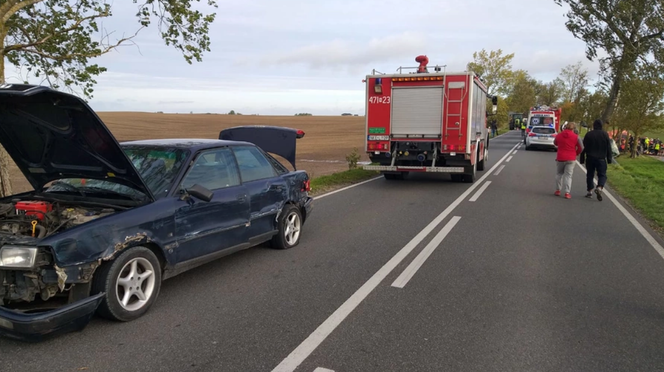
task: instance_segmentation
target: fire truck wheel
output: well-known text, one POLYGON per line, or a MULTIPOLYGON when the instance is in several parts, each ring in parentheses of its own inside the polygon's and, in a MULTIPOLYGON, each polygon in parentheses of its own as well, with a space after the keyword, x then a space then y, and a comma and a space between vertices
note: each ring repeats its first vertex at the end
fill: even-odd
POLYGON ((472 166, 471 170, 472 169, 470 173, 466 174, 463 175, 463 181, 466 183, 474 183, 474 182, 476 178, 477 165, 478 163, 477 162, 472 166))
POLYGON ((484 155, 483 159, 477 162, 477 170, 483 171, 485 167, 485 162, 487 159, 488 155, 488 151, 485 147, 484 154, 484 155))

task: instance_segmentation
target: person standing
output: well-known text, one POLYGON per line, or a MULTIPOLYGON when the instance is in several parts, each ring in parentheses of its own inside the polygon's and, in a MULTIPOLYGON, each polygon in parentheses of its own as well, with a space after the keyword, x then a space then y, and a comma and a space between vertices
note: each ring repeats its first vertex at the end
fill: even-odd
POLYGON ((593 189, 599 201, 602 201, 602 192, 607 180, 607 164, 612 164, 612 154, 610 138, 607 132, 603 130, 603 125, 602 120, 598 119, 593 122, 593 130, 587 133, 583 140, 584 149, 581 155, 581 163, 585 161, 587 172, 587 191, 586 198, 592 198, 593 189), (595 173, 597 173, 598 183, 596 187, 594 181, 595 173))
POLYGON ((557 146, 557 153, 556 160, 557 164, 556 183, 556 188, 555 195, 560 196, 562 190, 566 199, 571 199, 571 189, 573 172, 577 155, 581 154, 583 150, 583 146, 578 136, 575 132, 576 126, 575 122, 570 122, 565 125, 565 129, 555 137, 553 144, 557 146))

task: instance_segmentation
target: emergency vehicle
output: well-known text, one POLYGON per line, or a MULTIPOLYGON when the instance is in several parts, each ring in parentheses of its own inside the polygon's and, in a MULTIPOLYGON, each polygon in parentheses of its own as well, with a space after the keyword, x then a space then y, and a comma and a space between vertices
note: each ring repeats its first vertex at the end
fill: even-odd
POLYGON ((526 134, 528 134, 533 126, 549 126, 555 129, 556 133, 560 132, 561 120, 561 108, 555 108, 547 106, 538 106, 534 107, 531 107, 528 113, 526 134))
POLYGON ((399 67, 396 74, 385 74, 375 70, 362 81, 366 83, 366 136, 365 150, 372 162, 363 169, 380 171, 387 180, 403 179, 411 172, 427 172, 450 173, 453 181, 473 183, 476 178, 476 170, 483 170, 488 157, 489 133, 487 126, 487 98, 492 98, 494 116, 497 110, 497 97, 488 95, 486 86, 473 71, 454 73, 441 72, 441 66, 436 66, 429 72, 427 56, 421 55, 414 60, 421 64, 417 67, 399 67))

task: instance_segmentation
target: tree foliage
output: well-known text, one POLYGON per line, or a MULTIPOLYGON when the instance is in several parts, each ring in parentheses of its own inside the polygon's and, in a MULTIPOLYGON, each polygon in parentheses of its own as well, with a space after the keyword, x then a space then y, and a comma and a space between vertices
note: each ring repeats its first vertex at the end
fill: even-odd
POLYGON ((581 97, 584 93, 589 83, 588 72, 587 70, 583 68, 581 61, 579 61, 575 64, 569 65, 563 68, 560 74, 559 79, 562 86, 562 102, 578 102, 581 97))
MULTIPOLYGON (((215 14, 205 14, 192 8, 202 0, 169 1, 165 0, 144 0, 138 7, 136 29, 120 37, 112 37, 113 33, 99 27, 104 18, 112 17, 112 6, 103 0, 1 0, 0 5, 0 52, 1 56, 0 75, 4 83, 5 73, 4 59, 28 75, 36 76, 53 87, 71 90, 79 87, 84 98, 92 98, 93 87, 96 83, 95 77, 106 71, 104 67, 91 63, 93 59, 109 52, 124 44, 131 43, 140 31, 156 21, 159 32, 166 45, 172 46, 181 51, 186 62, 191 64, 193 60, 201 62, 203 51, 210 51, 209 26, 214 20, 215 14)), ((214 0, 207 0, 209 6, 216 7, 214 0)))
MULTIPOLYGON (((649 65, 641 68, 629 74, 625 79, 616 110, 616 118, 621 123, 620 128, 631 130, 636 138, 640 135, 648 131, 664 128, 664 75, 661 69, 649 65)), ((632 157, 635 157, 635 147, 632 152, 632 157)))
POLYGON ((522 113, 526 112, 537 103, 537 94, 539 90, 538 82, 534 79, 525 71, 518 71, 514 73, 514 80, 511 91, 507 99, 507 103, 510 111, 522 113))
POLYGON ((467 64, 468 69, 478 74, 482 79, 487 88, 490 95, 502 95, 504 96, 508 94, 512 85, 514 72, 512 70, 511 62, 515 53, 504 55, 501 49, 488 52, 483 49, 479 52, 473 52, 473 61, 467 64))
POLYGON ((586 43, 586 56, 591 61, 597 59, 599 50, 603 50, 608 56, 599 59, 604 82, 609 86, 609 98, 601 116, 604 121, 610 118, 616 106, 622 84, 626 77, 644 65, 662 63, 664 55, 664 6, 661 0, 554 0, 555 4, 568 6, 566 26, 573 35, 586 43))
MULTIPOLYGON (((136 14, 137 26, 129 34, 117 37, 101 27, 101 22, 112 15, 112 5, 102 0, 0 0, 0 84, 6 81, 6 61, 26 75, 23 79, 26 83, 30 75, 42 79, 41 84, 48 83, 52 88, 74 91, 79 88, 84 99, 92 98, 93 88, 96 83, 95 77, 106 71, 104 67, 91 63, 93 59, 131 42, 143 28, 149 27, 155 22, 165 44, 179 50, 188 64, 195 60, 201 62, 203 53, 210 50, 209 26, 215 19, 215 13, 206 14, 194 9, 201 0, 152 0, 132 1, 139 7, 136 14)), ((0 196, 10 195, 12 191, 8 170, 9 158, 4 149, 0 148, 0 196)), ((205 0, 208 6, 216 8, 215 0, 205 0)))

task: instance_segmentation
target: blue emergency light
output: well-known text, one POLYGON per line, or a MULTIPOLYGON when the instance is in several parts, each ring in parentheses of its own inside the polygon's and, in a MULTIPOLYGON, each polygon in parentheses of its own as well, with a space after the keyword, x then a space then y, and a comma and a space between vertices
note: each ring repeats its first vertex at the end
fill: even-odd
POLYGON ((379 85, 382 84, 382 78, 376 78, 375 80, 375 84, 379 85))

